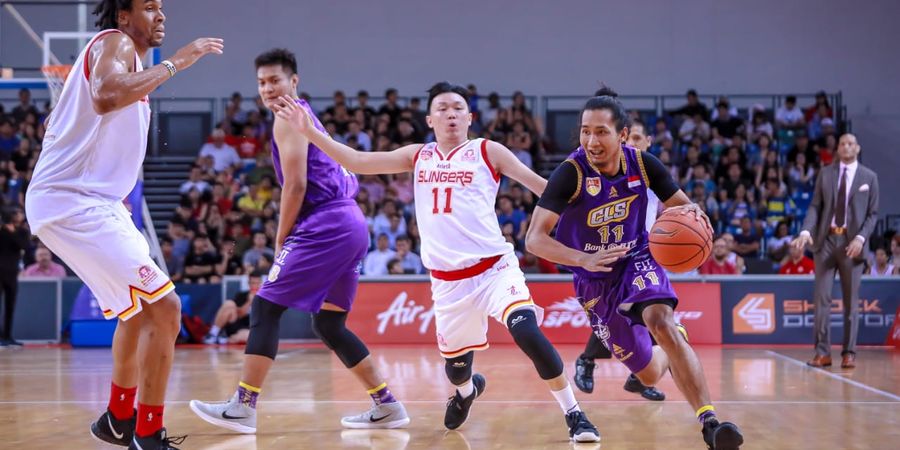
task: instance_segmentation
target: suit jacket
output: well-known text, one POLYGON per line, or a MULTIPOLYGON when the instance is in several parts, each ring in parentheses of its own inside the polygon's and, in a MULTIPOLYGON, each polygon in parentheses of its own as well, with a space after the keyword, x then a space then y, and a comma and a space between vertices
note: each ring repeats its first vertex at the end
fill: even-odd
MULTIPOLYGON (((849 239, 859 235, 868 240, 874 230, 878 215, 878 208, 879 188, 877 175, 870 169, 860 163, 858 167, 849 192, 846 228, 849 239)), ((808 209, 802 229, 810 232, 813 239, 813 251, 818 251, 829 234, 837 196, 837 189, 840 177, 839 170, 840 164, 837 158, 833 163, 821 169, 817 177, 813 199, 808 209)))

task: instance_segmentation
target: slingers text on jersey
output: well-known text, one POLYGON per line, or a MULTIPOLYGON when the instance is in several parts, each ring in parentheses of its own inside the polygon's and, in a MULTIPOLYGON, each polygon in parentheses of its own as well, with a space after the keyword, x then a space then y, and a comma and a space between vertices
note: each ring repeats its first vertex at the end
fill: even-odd
POLYGON ((434 142, 424 145, 415 156, 414 168, 415 202, 417 223, 422 240, 421 255, 425 267, 433 270, 452 271, 470 267, 482 259, 511 252, 513 248, 502 235, 494 209, 500 178, 487 156, 488 141, 481 139, 469 140, 448 151, 442 151, 434 142))

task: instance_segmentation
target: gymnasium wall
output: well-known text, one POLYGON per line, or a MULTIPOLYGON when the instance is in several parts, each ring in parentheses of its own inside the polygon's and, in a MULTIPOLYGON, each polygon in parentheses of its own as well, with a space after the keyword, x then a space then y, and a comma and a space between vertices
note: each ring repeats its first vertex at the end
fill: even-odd
MULTIPOLYGON (((751 2, 724 2, 716 0, 652 1, 562 0, 553 2, 489 1, 423 2, 414 0, 303 2, 267 0, 169 0, 164 3, 168 18, 164 57, 197 36, 219 36, 226 40, 226 55, 205 61, 166 85, 159 94, 179 97, 224 96, 232 91, 255 92, 252 58, 263 49, 282 45, 299 53, 302 89, 319 96, 337 89, 352 91, 363 87, 378 96, 388 85, 398 88, 403 96, 419 94, 432 82, 443 79, 476 83, 481 92, 521 90, 538 95, 592 93, 601 80, 625 94, 679 94, 693 86, 703 93, 810 93, 820 89, 844 92, 854 129, 860 136, 866 164, 876 167, 900 167, 900 152, 894 151, 900 135, 900 61, 896 57, 900 33, 894 22, 900 15, 900 2, 893 0, 850 2, 842 0, 755 0, 751 2)), ((39 65, 38 57, 6 15, 0 23, 0 55, 6 65, 39 65)), ((31 15, 27 18, 41 32, 45 21, 58 28, 59 17, 31 15)), ((900 177, 881 176, 883 193, 900 191, 900 177)), ((883 212, 900 212, 900 202, 883 199, 883 212)))

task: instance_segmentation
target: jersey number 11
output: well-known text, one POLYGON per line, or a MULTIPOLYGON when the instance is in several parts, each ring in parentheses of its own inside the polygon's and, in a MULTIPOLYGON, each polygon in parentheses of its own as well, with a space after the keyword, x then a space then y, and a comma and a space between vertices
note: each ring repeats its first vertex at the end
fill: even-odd
MULTIPOLYGON (((444 189, 446 199, 444 204, 443 213, 447 214, 452 213, 451 201, 452 195, 452 188, 449 187, 444 189)), ((435 187, 432 191, 434 200, 432 214, 438 214, 442 211, 439 210, 439 188, 435 187)))

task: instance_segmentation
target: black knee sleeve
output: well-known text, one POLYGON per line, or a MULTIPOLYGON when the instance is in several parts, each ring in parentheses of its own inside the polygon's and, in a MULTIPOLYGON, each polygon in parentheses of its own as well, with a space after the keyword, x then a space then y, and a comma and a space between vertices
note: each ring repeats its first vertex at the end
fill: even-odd
POLYGON ((445 372, 450 382, 456 385, 462 384, 471 378, 472 374, 472 365, 474 357, 474 352, 472 351, 457 357, 445 359, 445 372))
POLYGON ((610 359, 612 355, 609 350, 595 333, 591 331, 590 337, 586 345, 584 352, 581 356, 587 359, 610 359))
POLYGON ((512 312, 507 319, 507 326, 517 345, 529 356, 542 379, 547 380, 560 376, 563 372, 563 364, 558 353, 539 329, 534 311, 530 309, 523 309, 512 312))
POLYGON ((251 307, 250 316, 250 330, 248 339, 245 350, 245 354, 252 355, 259 355, 274 359, 277 354, 279 337, 280 321, 281 317, 286 309, 286 307, 273 303, 259 296, 256 296, 251 307))
POLYGON ((370 354, 365 345, 356 335, 346 328, 345 324, 348 312, 322 310, 312 316, 312 327, 314 332, 323 342, 326 346, 334 352, 347 368, 352 368, 370 354))

